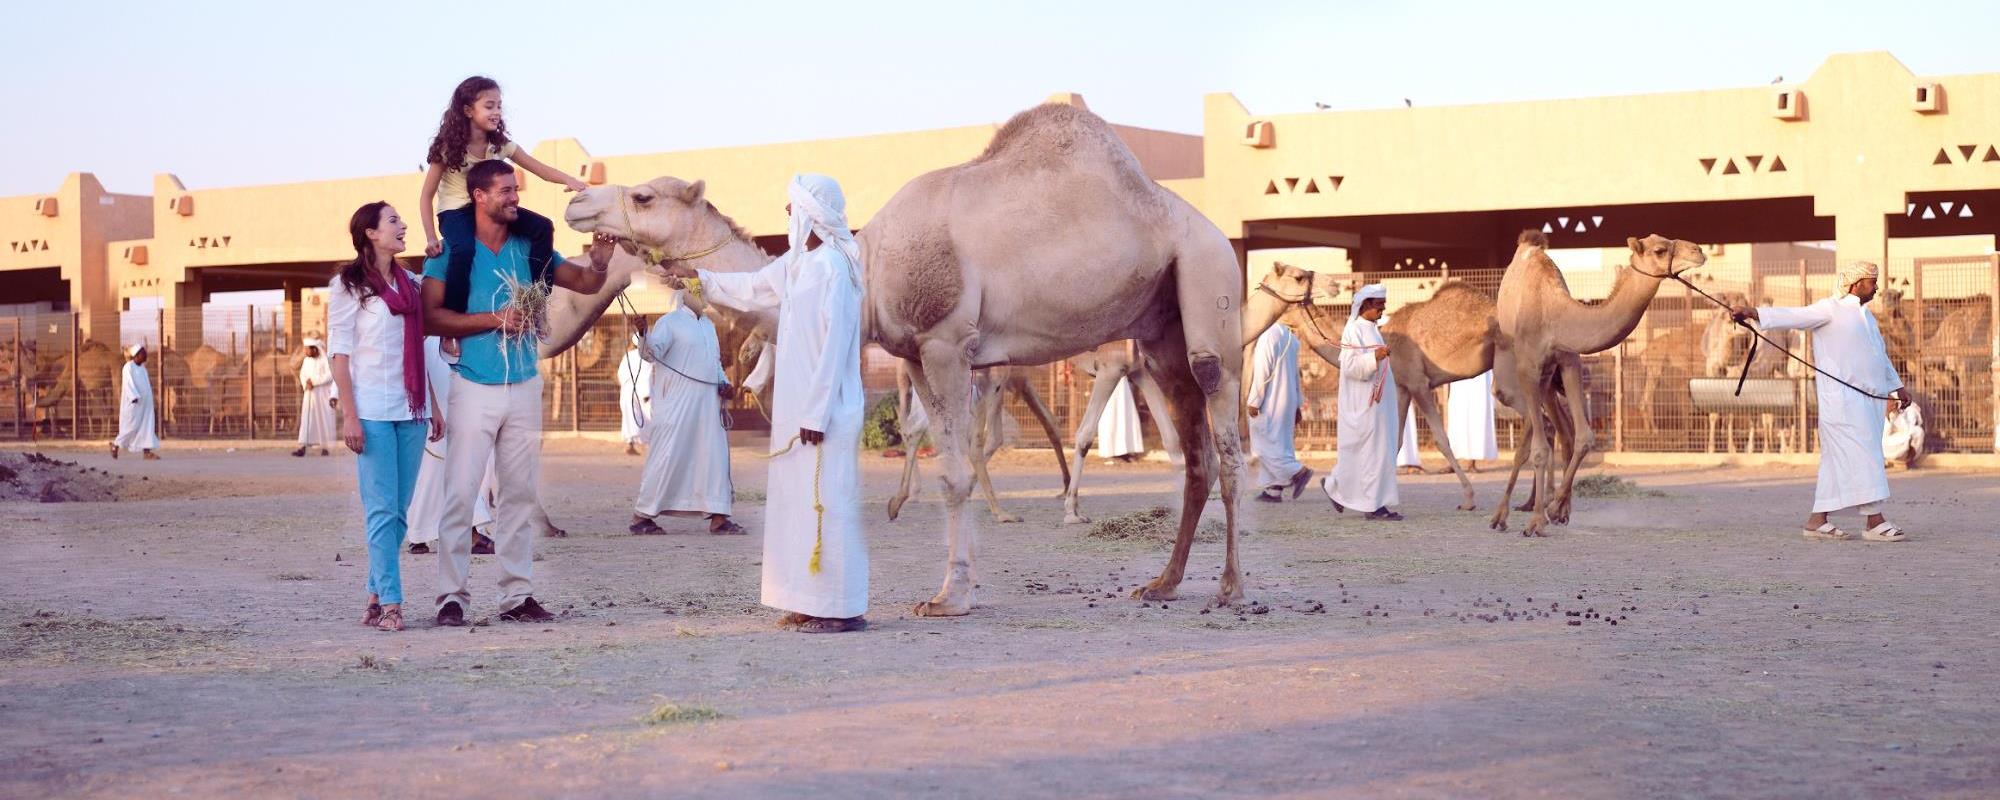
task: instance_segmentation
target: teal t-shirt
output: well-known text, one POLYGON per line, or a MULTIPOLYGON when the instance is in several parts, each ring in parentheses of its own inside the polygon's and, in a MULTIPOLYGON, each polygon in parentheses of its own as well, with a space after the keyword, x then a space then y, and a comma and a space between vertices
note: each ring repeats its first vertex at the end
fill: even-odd
MULTIPOLYGON (((538 346, 533 337, 521 338, 503 350, 498 330, 460 338, 460 357, 453 371, 470 381, 486 385, 502 385, 522 382, 537 377, 538 346)), ((498 254, 475 242, 466 312, 473 314, 495 311, 508 300, 501 274, 511 274, 523 285, 533 277, 528 262, 529 243, 522 238, 509 236, 498 254)), ((448 242, 443 253, 424 262, 423 277, 441 282, 445 280, 450 251, 448 242)), ((560 264, 565 259, 559 253, 553 255, 553 263, 560 264)))

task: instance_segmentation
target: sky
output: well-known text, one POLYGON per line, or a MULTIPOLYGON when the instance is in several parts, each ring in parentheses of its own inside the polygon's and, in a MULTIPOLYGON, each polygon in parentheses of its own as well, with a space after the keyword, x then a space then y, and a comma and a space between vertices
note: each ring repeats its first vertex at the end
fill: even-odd
POLYGON ((154 172, 174 172, 191 188, 266 184, 416 171, 455 83, 471 73, 493 76, 504 86, 508 126, 519 140, 576 137, 593 154, 645 153, 995 123, 1059 90, 1080 92, 1102 116, 1123 124, 1199 133, 1203 94, 1231 91, 1254 113, 1389 107, 1402 104, 1441 105, 1767 85, 1779 76, 1802 82, 1831 52, 1889 50, 1918 75, 2000 71, 2000 52, 1991 41, 2000 10, 1997 2, 1681 2, 1645 5, 1603 2, 1086 2, 560 2, 134 2, 67 0, 8 7, 8 44, 0 53, 0 196, 50 192, 71 171, 92 171, 113 191, 149 194, 154 172))

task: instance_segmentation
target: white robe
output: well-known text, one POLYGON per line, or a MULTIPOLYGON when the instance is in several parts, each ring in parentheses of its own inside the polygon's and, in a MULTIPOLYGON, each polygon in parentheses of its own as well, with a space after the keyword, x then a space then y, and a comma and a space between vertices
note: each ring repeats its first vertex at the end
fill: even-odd
POLYGON ((712 320, 697 317, 684 305, 656 319, 646 337, 643 353, 650 370, 653 417, 646 423, 647 455, 634 507, 637 514, 648 518, 670 513, 678 516, 731 515, 733 498, 728 437, 721 420, 721 400, 718 387, 730 384, 721 366, 717 337, 712 320))
POLYGON ((750 373, 746 376, 744 388, 757 395, 764 395, 769 391, 775 369, 775 345, 766 341, 759 348, 757 356, 750 373))
POLYGON ((1108 458, 1130 455, 1140 455, 1145 452, 1144 435, 1129 379, 1122 376, 1109 398, 1099 421, 1096 446, 1102 456, 1108 458))
POLYGON ((1463 461, 1496 460, 1498 456, 1494 419, 1495 408, 1492 387, 1492 373, 1488 371, 1477 376, 1450 383, 1445 418, 1448 440, 1455 457, 1463 461))
MULTIPOLYGON (((426 430, 426 441, 410 506, 407 511, 406 541, 413 544, 434 542, 439 539, 439 530, 445 499, 446 456, 448 439, 442 438, 435 442, 429 441, 426 430)), ((424 340, 426 378, 432 396, 427 399, 428 407, 436 415, 448 407, 452 373, 440 350, 441 340, 436 336, 427 336, 424 340)), ((489 491, 480 491, 475 498, 473 528, 482 532, 494 517, 489 491)), ((488 463, 489 484, 493 467, 488 463)), ((451 425, 451 420, 447 417, 444 424, 451 425)))
POLYGON ((651 388, 653 384, 652 363, 643 357, 640 350, 634 349, 627 352, 616 369, 616 379, 619 387, 620 429, 620 440, 627 443, 638 443, 650 418, 651 388))
POLYGON ((1337 430, 1338 462, 1322 487, 1329 497, 1347 508, 1367 512, 1399 504, 1395 458, 1400 432, 1395 413, 1398 400, 1391 365, 1386 359, 1378 362, 1371 347, 1385 345, 1376 324, 1358 316, 1348 321, 1342 337, 1337 430), (1370 399, 1379 372, 1384 386, 1378 403, 1370 399))
POLYGON ((746 312, 778 307, 780 316, 775 351, 776 391, 770 411, 773 429, 765 517, 762 601, 765 605, 816 617, 845 618, 863 615, 867 609, 869 564, 860 521, 858 459, 865 403, 860 368, 860 288, 850 279, 848 258, 836 248, 823 246, 810 251, 792 251, 756 273, 699 272, 709 301, 746 312), (821 431, 826 437, 820 446, 792 442, 802 428, 821 431), (810 567, 817 539, 820 547, 820 570, 815 574, 810 567), (814 511, 815 500, 823 505, 824 513, 814 511))
POLYGON ((1288 484, 1304 467, 1296 457, 1294 435, 1297 416, 1302 400, 1299 382, 1299 340, 1284 324, 1272 324, 1257 340, 1253 350, 1248 405, 1259 412, 1249 420, 1252 454, 1257 462, 1257 479, 1260 486, 1268 487, 1288 484))
POLYGON ((155 409, 149 373, 144 366, 128 360, 121 371, 120 416, 119 433, 114 442, 116 446, 132 451, 157 449, 159 445, 155 423, 155 409))
POLYGON ((301 363, 299 381, 302 391, 298 444, 302 446, 315 446, 324 448, 336 439, 336 416, 330 401, 334 396, 334 385, 329 361, 324 355, 317 357, 306 357, 301 363))
POLYGON ((1916 406, 1906 406, 1899 411, 1889 415, 1886 420, 1883 442, 1884 459, 1890 461, 1902 461, 1913 453, 1918 458, 1922 457, 1926 436, 1922 423, 1922 415, 1916 406))
POLYGON ((1413 403, 1407 413, 1402 426, 1402 434, 1396 460, 1397 467, 1421 467, 1421 461, 1417 431, 1417 406, 1413 403))
MULTIPOLYGON (((1885 422, 1884 402, 1861 394, 1835 381, 1816 378, 1821 456, 1813 512, 1830 512, 1885 500, 1890 493, 1881 452, 1885 422)), ((1795 308, 1758 308, 1759 324, 1764 331, 1809 330, 1814 360, 1821 369, 1871 393, 1886 396, 1903 385, 1888 358, 1874 314, 1850 294, 1795 308)))

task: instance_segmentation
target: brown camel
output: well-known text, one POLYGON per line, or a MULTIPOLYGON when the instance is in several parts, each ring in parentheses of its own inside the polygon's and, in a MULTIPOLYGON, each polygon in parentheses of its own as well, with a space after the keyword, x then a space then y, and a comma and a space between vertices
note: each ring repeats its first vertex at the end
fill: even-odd
MULTIPOLYGON (((1135 597, 1157 600, 1175 598, 1211 486, 1220 478, 1227 533, 1218 604, 1235 603, 1243 597, 1236 545, 1236 481, 1242 470, 1240 380, 1243 287, 1235 253, 1226 236, 1186 201, 1152 181, 1109 125, 1086 109, 1047 103, 1018 115, 1002 126, 983 154, 967 163, 921 175, 897 192, 859 235, 864 265, 863 335, 892 355, 911 361, 916 384, 937 425, 945 470, 947 567, 941 591, 915 608, 917 616, 961 616, 973 609, 976 522, 966 505, 972 487, 970 400, 974 369, 993 366, 1046 364, 1121 339, 1138 339, 1163 388, 1187 456, 1177 542, 1160 576, 1135 591, 1135 597)), ((638 187, 602 186, 578 193, 564 216, 577 231, 602 231, 688 266, 725 270, 757 269, 770 260, 704 199, 704 185, 663 177, 638 187)))
MULTIPOLYGON (((1697 244, 1654 235, 1627 241, 1632 252, 1630 265, 1618 273, 1608 299, 1598 304, 1583 304, 1572 297, 1557 266, 1546 253, 1547 238, 1537 230, 1522 233, 1517 251, 1504 274, 1496 304, 1497 334, 1494 357, 1496 396, 1518 412, 1527 426, 1525 446, 1517 448, 1517 461, 1525 460, 1534 468, 1536 511, 1522 534, 1540 537, 1549 521, 1552 492, 1550 428, 1543 414, 1552 412, 1546 394, 1561 363, 1560 353, 1583 354, 1600 352, 1621 343, 1636 327, 1664 279, 1705 264, 1705 255, 1697 244)), ((1511 484, 1492 520, 1493 529, 1506 530, 1511 484)))

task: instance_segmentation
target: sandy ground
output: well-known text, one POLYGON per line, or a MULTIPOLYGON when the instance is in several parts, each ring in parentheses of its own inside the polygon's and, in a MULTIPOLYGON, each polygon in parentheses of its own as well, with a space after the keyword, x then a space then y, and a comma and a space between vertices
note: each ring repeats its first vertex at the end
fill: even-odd
MULTIPOLYGON (((175 450, 151 464, 82 450, 51 454, 133 478, 119 503, 0 503, 0 558, 15 587, 0 604, 0 797, 236 796, 1151 797, 1991 797, 2000 792, 1999 487, 1989 474, 1893 473, 1894 515, 1916 538, 1904 544, 1802 542, 1795 531, 1812 492, 1809 468, 1621 470, 1654 496, 1579 501, 1575 524, 1542 541, 1487 531, 1483 515, 1458 512, 1450 477, 1404 478, 1404 524, 1335 517, 1320 498, 1274 507, 1249 502, 1242 553, 1256 610, 1205 612, 1222 546, 1199 544, 1182 602, 1144 604, 1124 594, 1158 570, 1165 552, 1149 542, 1097 542, 1063 526, 1046 454, 1003 454, 995 475, 1021 525, 984 525, 981 607, 966 619, 909 618, 941 577, 941 512, 934 480, 896 523, 881 521, 896 463, 865 458, 874 576, 870 631, 823 638, 780 632, 756 602, 762 503, 742 504, 751 537, 627 536, 622 530, 640 462, 601 442, 550 442, 545 470, 547 506, 572 537, 538 542, 537 596, 566 615, 554 624, 435 629, 427 617, 434 556, 403 556, 413 627, 397 635, 359 627, 365 569, 351 456, 289 458, 279 448, 175 450)), ((1100 518, 1169 501, 1179 480, 1166 464, 1091 464, 1084 511, 1100 518)), ((473 617, 492 613, 494 564, 477 557, 473 617)), ((761 459, 737 449, 738 491, 759 497, 761 459)), ((1491 508, 1500 478, 1489 471, 1476 481, 1482 507, 1491 508)))

